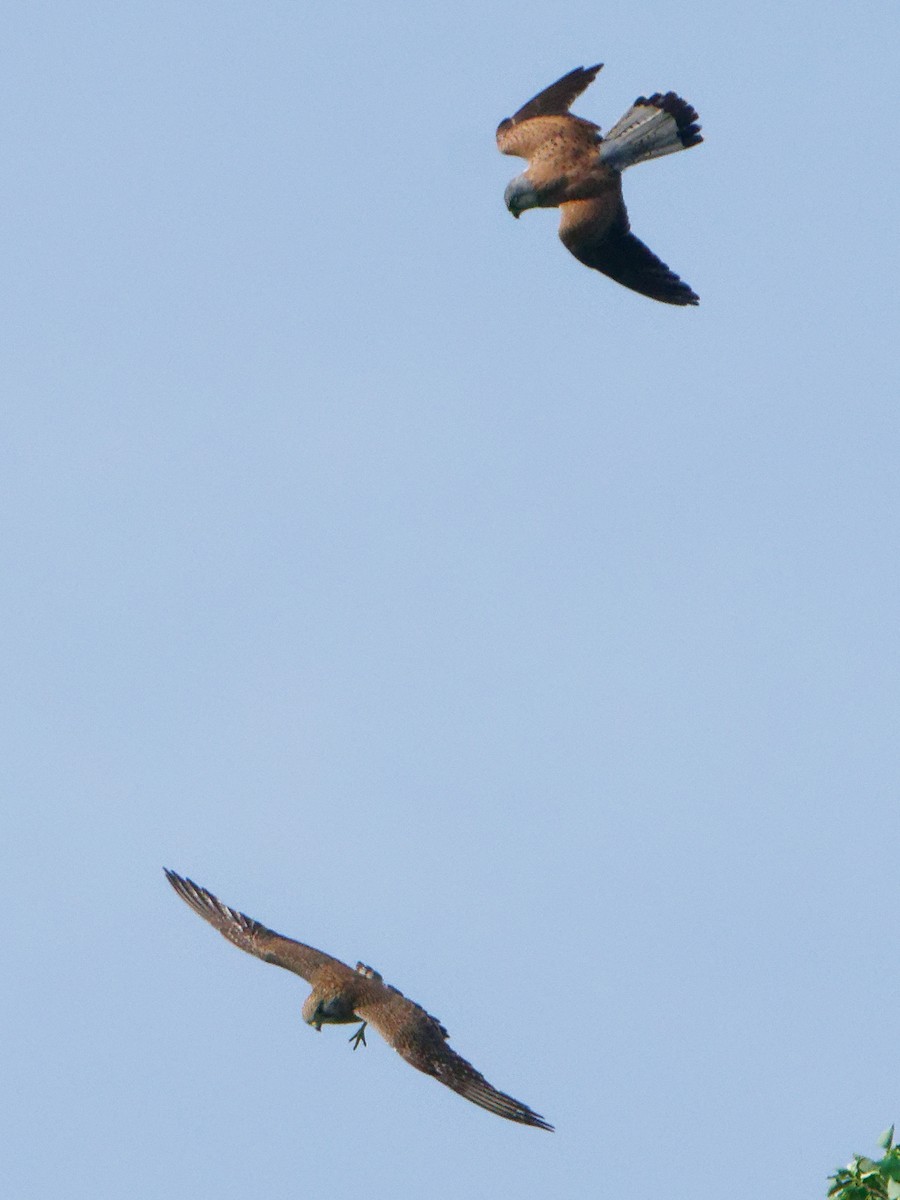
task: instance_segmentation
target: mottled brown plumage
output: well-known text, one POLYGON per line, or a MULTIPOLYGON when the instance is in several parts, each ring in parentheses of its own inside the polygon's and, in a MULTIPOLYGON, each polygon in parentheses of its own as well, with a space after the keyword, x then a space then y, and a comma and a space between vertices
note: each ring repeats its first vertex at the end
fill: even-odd
POLYGON ((351 1039, 355 1047, 365 1043, 364 1030, 370 1023, 409 1064, 434 1077, 475 1104, 509 1120, 552 1131, 552 1126, 527 1106, 492 1087, 479 1072, 447 1045, 447 1030, 425 1010, 383 981, 379 973, 359 962, 354 970, 336 958, 306 945, 280 935, 218 900, 211 892, 167 869, 164 874, 180 897, 233 944, 257 957, 293 972, 312 984, 312 990, 303 1005, 303 1019, 319 1030, 323 1024, 363 1023, 351 1039))
POLYGON ((671 305, 697 305, 698 296, 631 233, 620 182, 622 171, 630 165, 698 145, 702 140, 695 110, 673 92, 638 98, 605 138, 596 124, 571 114, 568 108, 595 78, 603 64, 588 68, 576 68, 533 98, 497 128, 497 145, 502 153, 527 159, 529 168, 510 183, 506 191, 506 204, 516 218, 529 207, 560 207, 560 238, 577 259, 631 289, 671 305))

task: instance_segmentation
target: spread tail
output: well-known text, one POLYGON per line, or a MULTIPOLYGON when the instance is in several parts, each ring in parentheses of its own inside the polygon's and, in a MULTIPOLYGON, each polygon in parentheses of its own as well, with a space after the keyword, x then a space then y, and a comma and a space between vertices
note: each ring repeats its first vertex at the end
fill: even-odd
POLYGON ((635 164, 682 150, 698 144, 703 140, 699 132, 698 115, 692 106, 671 91, 664 95, 656 93, 648 98, 639 97, 601 141, 599 151, 600 159, 611 167, 620 171, 635 164))

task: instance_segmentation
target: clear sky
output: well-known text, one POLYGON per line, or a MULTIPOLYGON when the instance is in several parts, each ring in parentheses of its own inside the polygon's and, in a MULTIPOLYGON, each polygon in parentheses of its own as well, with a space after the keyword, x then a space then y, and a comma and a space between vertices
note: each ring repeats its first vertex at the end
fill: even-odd
POLYGON ((900 1116, 898 892, 900 666, 897 95, 900 13, 895 0, 865 4, 603 3, 95 3, 14 5, 5 18, 2 73, 2 662, 3 1130, 0 1189, 10 1200, 366 1196, 371 1200, 650 1195, 692 1200, 711 1171, 731 1198, 823 1196, 826 1175, 900 1116), (521 164, 496 154, 495 124, 568 68, 601 60, 607 65, 575 110, 608 128, 639 94, 675 88, 698 108, 706 140, 699 149, 635 168, 624 179, 633 229, 702 296, 698 310, 657 305, 580 266, 557 241, 555 213, 507 214, 502 190, 521 164), (410 1069, 377 1038, 353 1055, 343 1028, 314 1033, 299 1018, 306 985, 229 947, 168 889, 165 864, 280 931, 375 968, 446 1023, 454 1046, 491 1079, 557 1124, 552 1135, 499 1120, 410 1069))

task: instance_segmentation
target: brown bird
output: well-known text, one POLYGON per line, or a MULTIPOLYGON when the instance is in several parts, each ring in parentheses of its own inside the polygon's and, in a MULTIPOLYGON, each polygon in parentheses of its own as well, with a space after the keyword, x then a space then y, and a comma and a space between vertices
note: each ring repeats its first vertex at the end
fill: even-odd
POLYGON ((554 1128, 526 1105, 493 1088, 479 1072, 447 1045, 447 1031, 435 1018, 396 989, 384 983, 379 973, 359 962, 354 969, 325 953, 280 935, 219 901, 211 892, 165 868, 167 880, 186 903, 240 949, 297 974, 312 984, 312 990, 302 1006, 303 1019, 320 1032, 323 1024, 363 1023, 350 1039, 354 1049, 365 1043, 365 1029, 370 1023, 408 1063, 435 1078, 470 1101, 506 1119, 550 1131, 554 1128))
POLYGON ((531 207, 560 207, 559 236, 575 258, 629 288, 654 299, 674 305, 697 305, 699 296, 631 233, 622 193, 621 171, 635 164, 695 146, 701 142, 697 111, 673 92, 638 98, 604 138, 598 125, 569 113, 570 104, 588 87, 604 64, 576 68, 533 98, 512 117, 501 122, 496 133, 499 151, 528 160, 528 169, 508 184, 504 199, 515 218, 531 207))

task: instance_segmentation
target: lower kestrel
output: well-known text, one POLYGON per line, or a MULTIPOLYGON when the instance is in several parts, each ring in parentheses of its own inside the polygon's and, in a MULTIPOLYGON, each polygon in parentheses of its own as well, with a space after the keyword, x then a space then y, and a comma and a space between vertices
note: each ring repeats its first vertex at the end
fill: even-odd
POLYGON ((362 1022, 350 1040, 354 1049, 365 1042, 365 1030, 369 1024, 411 1065, 432 1076, 473 1103, 508 1120, 550 1131, 554 1128, 528 1106, 491 1086, 475 1068, 448 1046, 446 1028, 420 1006, 383 981, 381 974, 359 962, 354 969, 329 955, 304 944, 282 936, 222 902, 207 890, 167 869, 164 874, 179 896, 197 913, 240 949, 295 973, 313 985, 302 1007, 303 1020, 320 1032, 323 1024, 348 1024, 362 1022))

